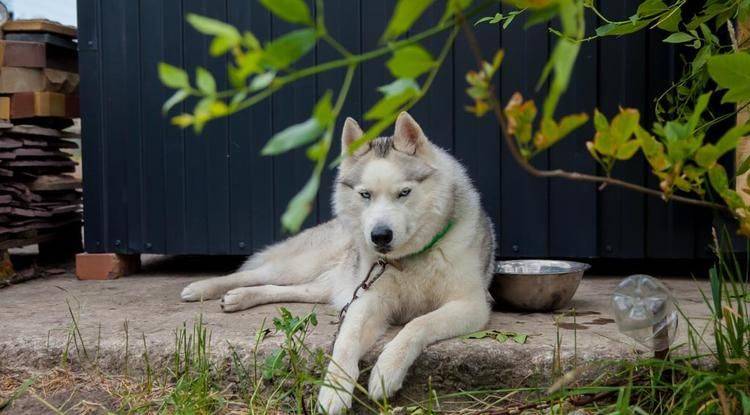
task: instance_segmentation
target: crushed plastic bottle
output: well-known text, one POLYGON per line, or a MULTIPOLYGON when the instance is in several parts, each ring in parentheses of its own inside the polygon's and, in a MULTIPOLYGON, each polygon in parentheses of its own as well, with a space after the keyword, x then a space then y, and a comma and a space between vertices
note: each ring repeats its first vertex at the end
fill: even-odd
POLYGON ((620 331, 651 350, 658 351, 667 350, 674 341, 678 323, 678 315, 676 310, 675 301, 670 291, 663 283, 648 275, 631 275, 622 281, 616 288, 612 297, 612 306, 616 322, 620 331))

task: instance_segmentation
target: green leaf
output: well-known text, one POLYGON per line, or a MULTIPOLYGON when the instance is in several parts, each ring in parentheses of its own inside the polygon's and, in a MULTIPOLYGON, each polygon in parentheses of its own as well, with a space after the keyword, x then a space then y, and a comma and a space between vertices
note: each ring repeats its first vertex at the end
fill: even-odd
POLYGON ((277 155, 283 153, 292 149, 312 142, 321 135, 326 127, 315 118, 310 118, 304 122, 290 126, 280 132, 275 134, 266 144, 260 153, 263 155, 277 155))
POLYGON ((382 98, 371 108, 368 111, 364 116, 365 120, 379 120, 394 114, 396 112, 413 97, 418 93, 411 89, 406 89, 401 93, 396 95, 386 96, 382 98))
POLYGON ((511 338, 512 338, 512 340, 518 344, 525 344, 527 340, 528 336, 529 335, 519 333, 515 333, 511 338))
POLYGON ((658 14, 662 13, 668 9, 667 5, 661 0, 647 0, 640 4, 637 10, 637 15, 641 17, 649 17, 658 14))
POLYGON ((711 94, 711 92, 707 92, 709 93, 702 94, 698 99, 695 105, 695 108, 688 121, 688 127, 691 131, 695 129, 700 121, 700 117, 705 110, 708 105, 711 94))
POLYGON ((694 157, 695 160, 698 165, 705 168, 709 168, 713 166, 721 155, 715 146, 711 144, 707 144, 699 148, 694 157))
POLYGON ((283 367, 283 360, 286 355, 286 350, 280 348, 273 351, 266 359, 263 366, 262 374, 263 378, 269 380, 276 376, 280 372, 283 367))
POLYGON ((254 77, 250 84, 250 92, 258 91, 264 89, 270 85, 275 78, 277 72, 273 71, 269 71, 258 75, 254 77))
POLYGON ((596 132, 594 139, 594 147, 598 153, 609 156, 614 156, 616 152, 616 148, 617 144, 615 140, 609 132, 596 132))
POLYGON ((384 94, 386 97, 391 96, 398 95, 402 93, 407 90, 412 90, 417 93, 420 91, 420 87, 413 79, 407 78, 400 78, 389 84, 378 87, 378 91, 384 94))
POLYGON ((633 157, 639 148, 639 140, 631 140, 618 145, 616 153, 615 158, 619 160, 627 160, 633 157))
POLYGON ((395 51, 392 57, 387 61, 386 65, 389 69, 395 78, 410 78, 414 79, 423 73, 428 71, 435 66, 435 62, 430 54, 425 49, 418 45, 409 45, 395 51))
POLYGON ((634 109, 621 109, 619 114, 612 119, 611 125, 609 130, 616 144, 621 144, 630 138, 639 124, 639 112, 634 109))
POLYGON ((482 339, 494 333, 494 331, 492 330, 482 330, 484 331, 480 331, 461 336, 462 339, 482 339))
POLYGON ((658 28, 669 32, 674 32, 678 31, 679 24, 682 20, 681 9, 679 8, 673 11, 670 11, 659 17, 659 22, 657 25, 658 28), (666 18, 663 17, 666 16, 666 18))
POLYGON ((284 69, 299 59, 310 51, 315 46, 316 40, 316 31, 313 29, 300 29, 288 33, 278 38, 267 44, 263 56, 263 62, 277 70, 284 69))
POLYGON ((205 34, 225 38, 227 42, 234 44, 232 45, 239 43, 241 36, 238 30, 234 26, 218 20, 191 13, 187 15, 186 19, 198 32, 205 34))
POLYGON ((332 91, 327 90, 323 97, 317 102, 314 108, 313 116, 322 126, 327 127, 333 120, 334 116, 332 106, 332 91))
POLYGON ((723 89, 728 89, 727 93, 723 96, 722 102, 738 102, 750 100, 750 54, 742 52, 739 52, 730 54, 716 55, 708 59, 708 72, 712 79, 723 89))
POLYGON ((595 109, 594 116, 594 124, 596 131, 601 132, 609 132, 609 124, 606 118, 602 113, 595 109))
POLYGON ((310 178, 306 184, 289 203, 285 212, 282 216, 281 221, 284 229, 292 233, 298 232, 307 216, 309 215, 319 187, 320 178, 319 173, 315 172, 310 178))
POLYGON ((694 39, 690 34, 682 32, 675 32, 663 40, 663 42, 668 43, 684 43, 690 41, 694 39))
POLYGON ((261 45, 257 38, 253 33, 249 31, 245 31, 243 34, 242 41, 245 46, 246 47, 251 50, 257 50, 261 49, 261 45))
POLYGON ((720 164, 716 164, 708 170, 709 178, 711 184, 716 191, 720 194, 728 189, 728 184, 729 184, 726 172, 724 168, 720 164))
POLYGON ((389 22, 383 35, 383 40, 391 40, 408 31, 414 23, 433 2, 435 0, 399 0, 394 9, 394 12, 389 22))
POLYGON ((732 128, 728 131, 717 141, 716 145, 717 149, 721 155, 736 148, 739 143, 739 140, 744 136, 750 133, 750 124, 742 124, 744 125, 739 125, 732 128))
POLYGON ((189 114, 181 114, 177 116, 176 116, 171 119, 171 123, 174 125, 178 126, 181 128, 185 128, 193 124, 194 120, 194 119, 193 115, 189 114))
POLYGON ((189 89, 190 87, 188 74, 182 69, 163 62, 159 62, 158 69, 159 77, 162 83, 170 88, 181 89, 189 89))
POLYGON ((620 36, 634 33, 644 28, 649 24, 651 20, 640 20, 635 23, 630 22, 616 23, 611 23, 600 26, 596 28, 596 32, 597 36, 620 36))
POLYGON ((573 114, 562 117, 559 123, 559 138, 563 138, 579 127, 584 124, 588 121, 588 115, 584 113, 578 114, 573 114))
POLYGON ((308 24, 312 25, 313 23, 309 7, 303 0, 259 0, 261 4, 279 18, 291 23, 308 24))
POLYGON ((163 104, 162 111, 163 114, 167 114, 171 108, 178 104, 186 99, 189 95, 188 91, 182 89, 177 91, 163 104))
POLYGON ((237 45, 237 42, 232 42, 229 38, 217 36, 212 41, 209 48, 209 53, 215 57, 220 56, 224 54, 237 45))
POLYGON ((505 333, 501 332, 497 332, 495 336, 495 340, 499 342, 499 343, 503 343, 507 341, 509 338, 505 333))
POLYGON ((214 78, 212 74, 203 67, 197 67, 196 72, 196 85, 201 92, 206 95, 212 95, 216 93, 216 83, 214 78))

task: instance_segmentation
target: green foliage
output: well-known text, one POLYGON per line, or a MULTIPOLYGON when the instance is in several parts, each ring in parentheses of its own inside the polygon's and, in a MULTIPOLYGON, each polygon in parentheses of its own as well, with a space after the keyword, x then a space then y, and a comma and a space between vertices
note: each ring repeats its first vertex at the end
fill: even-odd
POLYGON ((401 35, 410 29, 414 23, 435 0, 399 0, 396 5, 392 16, 383 35, 383 40, 391 40, 401 35))
POLYGON ((502 28, 506 30, 509 26, 518 15, 522 13, 526 9, 522 9, 509 12, 507 14, 497 13, 493 16, 487 16, 480 19, 474 24, 476 26, 482 23, 495 24, 502 23, 502 28))
POLYGON ((473 113, 479 117, 483 116, 490 109, 490 105, 489 101, 492 97, 493 92, 491 88, 494 76, 501 66, 504 56, 503 50, 498 50, 495 54, 492 63, 484 61, 479 71, 469 71, 466 75, 466 79, 470 86, 466 91, 469 96, 474 100, 474 106, 465 108, 469 111, 473 113))
POLYGON ((288 22, 293 23, 312 25, 313 22, 309 8, 303 0, 259 0, 261 4, 278 17, 288 22))
POLYGON ((288 33, 266 44, 264 54, 261 62, 271 68, 277 70, 285 69, 312 50, 316 43, 317 34, 314 29, 301 29, 288 33))
POLYGON ((428 51, 418 45, 411 45, 396 50, 391 58, 387 61, 386 65, 394 77, 399 78, 407 78, 414 79, 430 70, 436 63, 428 51))
POLYGON ((750 101, 750 54, 743 52, 714 56, 708 59, 708 71, 714 81, 718 84, 721 89, 728 89, 722 98, 722 102, 728 102, 737 103, 750 101))
POLYGON ((594 159, 600 164, 607 175, 611 175, 616 160, 627 160, 633 157, 640 147, 640 142, 636 137, 636 131, 639 125, 640 114, 637 110, 628 108, 621 108, 619 113, 609 122, 603 114, 596 109, 594 115, 594 124, 596 131, 593 141, 586 142, 587 149, 594 159))
POLYGON ((518 344, 525 344, 528 338, 528 334, 507 331, 495 330, 484 330, 465 335, 460 338, 467 340, 491 338, 500 343, 504 343, 509 340, 511 340, 518 344))
POLYGON ((552 146, 588 121, 588 115, 583 113, 568 115, 561 118, 559 122, 551 118, 542 118, 536 132, 534 132, 534 123, 537 113, 537 108, 533 101, 524 101, 520 93, 515 93, 509 101, 504 111, 508 124, 508 133, 514 137, 520 153, 525 159, 529 159, 552 146))
MULTIPOLYGON (((641 152, 658 178, 665 200, 682 191, 703 200, 711 190, 726 204, 750 236, 750 209, 744 205, 720 162, 749 130, 744 126, 718 132, 715 127, 730 114, 715 115, 708 107, 712 91, 723 89, 722 102, 743 104, 750 101, 750 53, 735 51, 736 45, 720 41, 717 32, 726 29, 728 20, 750 16, 749 0, 704 0, 701 7, 687 7, 687 0, 643 0, 631 16, 621 22, 605 17, 592 0, 506 0, 518 9, 479 18, 475 24, 509 25, 522 13, 527 16, 526 27, 555 19, 549 29, 557 38, 536 86, 549 86, 538 118, 536 105, 515 93, 502 112, 496 101, 493 82, 504 56, 500 50, 490 62, 482 62, 477 70, 466 73, 467 93, 474 103, 466 109, 480 117, 493 110, 507 121, 507 132, 522 158, 526 160, 551 147, 589 120, 587 114, 556 115, 558 103, 568 88, 582 43, 599 37, 624 36, 644 30, 654 30, 665 43, 673 44, 678 52, 687 51, 682 77, 655 100, 653 126, 640 126, 640 115, 636 110, 624 109, 611 120, 594 111, 595 135, 586 147, 608 176, 612 174, 615 163, 629 160, 641 152), (595 13, 601 23, 587 34, 585 25, 587 12, 595 13)), ((329 70, 347 68, 347 76, 335 100, 332 92, 319 99, 310 118, 274 134, 263 149, 263 154, 274 155, 304 147, 307 155, 315 164, 309 181, 290 202, 281 222, 286 230, 297 232, 309 213, 320 185, 320 175, 327 161, 337 119, 348 92, 354 70, 365 62, 391 54, 386 64, 394 80, 378 88, 383 97, 365 112, 365 120, 374 122, 361 138, 351 145, 350 152, 374 138, 391 125, 400 111, 410 108, 425 94, 449 50, 457 31, 454 27, 439 56, 434 57, 417 42, 451 27, 485 9, 491 2, 481 3, 471 11, 472 0, 445 0, 442 21, 424 32, 398 41, 430 7, 437 7, 434 0, 398 0, 382 37, 387 46, 353 55, 328 34, 321 0, 314 13, 304 0, 258 0, 276 17, 303 27, 262 43, 249 31, 242 32, 225 22, 191 14, 186 19, 196 30, 212 37, 210 52, 213 56, 227 55, 230 90, 222 90, 210 72, 197 67, 193 84, 186 71, 163 62, 159 67, 159 77, 165 85, 175 90, 163 107, 164 113, 181 104, 194 103, 193 110, 171 118, 174 125, 194 128, 197 133, 211 120, 251 107, 292 82, 329 70), (294 66, 320 42, 325 42, 342 55, 340 59, 299 68, 294 66)), ((750 170, 750 160, 746 160, 737 168, 739 173, 750 170)))
POLYGON ((325 130, 330 124, 333 119, 331 99, 332 95, 332 91, 328 91, 318 102, 315 107, 312 117, 302 123, 291 126, 276 134, 269 140, 260 153, 266 155, 278 155, 303 145, 308 144, 317 139, 325 130))

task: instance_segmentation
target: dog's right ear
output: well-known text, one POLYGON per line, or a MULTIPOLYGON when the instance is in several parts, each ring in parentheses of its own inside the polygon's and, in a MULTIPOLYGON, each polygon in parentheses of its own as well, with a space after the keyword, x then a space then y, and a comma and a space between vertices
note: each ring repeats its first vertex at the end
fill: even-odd
POLYGON ((346 155, 348 151, 349 145, 358 139, 362 137, 363 131, 358 124, 353 118, 349 117, 345 120, 342 132, 341 141, 341 154, 346 155))

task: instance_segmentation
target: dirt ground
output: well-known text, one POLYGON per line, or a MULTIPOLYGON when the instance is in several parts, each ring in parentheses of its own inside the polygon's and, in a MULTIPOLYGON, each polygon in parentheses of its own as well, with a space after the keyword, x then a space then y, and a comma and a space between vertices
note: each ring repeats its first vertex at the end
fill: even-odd
MULTIPOLYGON (((174 348, 174 332, 184 324, 190 326, 200 316, 210 331, 213 356, 226 356, 232 347, 248 355, 256 331, 278 314, 279 304, 262 306, 233 314, 222 314, 216 301, 201 303, 183 303, 178 299, 181 288, 192 281, 224 274, 238 265, 235 258, 207 258, 166 257, 148 259, 142 272, 118 280, 102 281, 79 281, 70 273, 49 276, 0 289, 0 401, 19 385, 24 376, 34 373, 64 379, 75 374, 55 373, 66 350, 71 361, 82 354, 81 349, 97 357, 97 369, 112 379, 126 370, 138 370, 142 365, 144 338, 152 366, 166 365, 174 348), (80 342, 70 343, 72 329, 80 342)), ((451 339, 429 346, 416 362, 405 383, 407 390, 423 390, 429 381, 435 389, 450 390, 501 386, 514 387, 548 381, 557 349, 563 359, 585 362, 627 358, 643 352, 631 340, 619 333, 609 310, 610 294, 621 278, 586 276, 572 302, 577 317, 562 316, 558 313, 524 313, 500 311, 493 312, 488 328, 528 335, 523 345, 510 340, 502 343, 492 339, 451 339)), ((72 382, 78 387, 47 395, 56 406, 81 405, 73 412, 96 413, 101 409, 95 404, 111 398, 101 390, 106 383, 88 378, 88 382, 72 382), (68 400, 72 391, 76 398, 68 400)), ((682 310, 700 329, 709 313, 697 288, 708 290, 707 283, 685 278, 663 279, 679 301, 682 310)), ((283 304, 295 314, 302 314, 315 310, 320 321, 308 337, 309 346, 329 350, 334 339, 336 312, 327 306, 306 304, 283 304)), ((35 399, 23 399, 13 407, 20 413, 32 413, 41 403, 35 399)), ((378 352, 399 328, 393 328, 365 359, 365 365, 373 362, 378 352)), ((259 353, 278 347, 282 335, 272 334, 260 346, 259 353)), ((676 344, 685 342, 685 324, 681 324, 676 344)))

